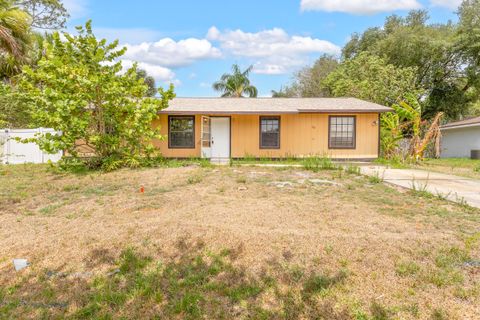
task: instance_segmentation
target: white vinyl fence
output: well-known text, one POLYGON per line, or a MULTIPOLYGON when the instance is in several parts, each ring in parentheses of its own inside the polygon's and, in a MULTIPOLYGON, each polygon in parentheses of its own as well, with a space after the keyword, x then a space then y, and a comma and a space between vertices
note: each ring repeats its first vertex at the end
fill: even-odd
POLYGON ((15 138, 20 138, 22 139, 35 137, 35 134, 50 133, 56 133, 56 131, 52 129, 42 128, 36 129, 0 129, 0 163, 9 164, 38 163, 45 163, 49 161, 56 162, 62 157, 62 152, 54 154, 50 154, 43 152, 35 143, 28 143, 26 144, 16 141, 15 138))

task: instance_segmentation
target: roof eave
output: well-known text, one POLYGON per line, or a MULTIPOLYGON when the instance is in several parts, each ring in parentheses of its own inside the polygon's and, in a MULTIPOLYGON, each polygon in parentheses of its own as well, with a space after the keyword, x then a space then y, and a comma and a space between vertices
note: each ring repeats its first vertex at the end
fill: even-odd
POLYGON ((474 123, 474 124, 456 125, 452 126, 440 127, 440 130, 460 129, 462 128, 479 127, 480 127, 480 123, 474 123))
POLYGON ((181 115, 253 115, 257 114, 262 115, 262 114, 269 115, 294 114, 344 114, 367 113, 375 113, 373 114, 391 112, 393 111, 388 109, 380 110, 362 109, 358 110, 350 109, 334 109, 322 110, 300 109, 296 111, 267 111, 269 110, 261 111, 211 111, 205 110, 201 111, 197 110, 181 110, 183 111, 175 110, 163 110, 158 112, 158 114, 181 115))

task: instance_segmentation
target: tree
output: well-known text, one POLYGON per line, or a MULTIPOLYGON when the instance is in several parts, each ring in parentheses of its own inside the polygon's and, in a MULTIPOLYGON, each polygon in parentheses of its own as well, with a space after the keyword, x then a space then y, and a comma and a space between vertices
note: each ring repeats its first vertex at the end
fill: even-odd
POLYGON ((149 87, 138 77, 136 65, 122 73, 122 62, 116 62, 124 53, 126 49, 118 49, 118 41, 108 44, 105 39, 97 40, 93 35, 90 20, 85 27, 77 27, 78 35, 74 36, 63 32, 64 42, 57 31, 53 35, 53 43, 46 46, 45 53, 36 67, 25 66, 22 73, 16 80, 19 84, 13 89, 29 108, 36 126, 49 127, 62 132, 62 135, 43 135, 31 140, 39 145, 41 149, 50 152, 64 150, 67 155, 75 160, 85 162, 78 151, 78 146, 85 145, 93 149, 96 155, 88 164, 110 170, 123 166, 138 166, 144 157, 156 154, 151 140, 161 138, 158 130, 152 127, 152 121, 158 117, 158 111, 168 106, 168 101, 174 97, 173 86, 168 90, 159 89, 160 99, 145 97, 149 87))
POLYGON ((258 91, 256 87, 250 84, 249 75, 253 68, 253 66, 248 67, 246 70, 242 71, 238 65, 234 64, 232 67, 232 74, 226 73, 222 75, 219 81, 215 82, 212 86, 214 90, 222 93, 222 97, 233 97, 237 98, 242 97, 246 95, 249 97, 257 97, 258 91))
POLYGON ((156 80, 152 77, 148 75, 146 71, 142 69, 138 69, 137 72, 138 77, 144 80, 145 83, 148 87, 148 91, 146 92, 146 96, 151 97, 155 96, 157 92, 155 81, 156 80))
POLYGON ((317 59, 313 65, 304 68, 295 74, 293 82, 289 85, 281 88, 280 91, 272 91, 272 96, 277 97, 328 97, 330 92, 324 87, 323 82, 330 73, 335 70, 339 63, 335 57, 328 55, 323 55, 317 59))
MULTIPOLYGON (((465 85, 464 63, 461 58, 462 54, 455 50, 459 26, 450 22, 443 24, 428 24, 428 12, 423 10, 412 11, 404 18, 394 15, 387 17, 382 28, 377 27, 368 29, 362 34, 354 34, 350 40, 343 49, 343 60, 349 60, 364 52, 381 57, 388 63, 400 68, 416 67, 416 84, 425 91, 425 96, 422 100, 422 107, 427 118, 431 118, 439 111, 445 112, 448 118, 457 118, 469 114, 470 110, 469 105, 478 98, 463 89, 465 85)), ((461 34, 470 34, 472 29, 465 29, 461 34)))
POLYGON ((28 109, 18 97, 12 93, 11 87, 7 84, 5 84, 0 81, 0 128, 30 128, 32 124, 31 116, 28 109))
POLYGON ((461 5, 458 12, 459 18, 459 24, 455 46, 455 52, 462 58, 462 65, 466 79, 462 88, 460 89, 471 99, 468 99, 474 103, 479 103, 480 87, 480 9, 480 0, 465 0, 461 5))
POLYGON ((377 103, 384 105, 390 105, 403 98, 406 93, 415 93, 419 98, 421 91, 415 86, 416 68, 397 68, 380 57, 361 52, 357 57, 345 61, 340 65, 324 80, 323 84, 331 96, 340 97, 354 97, 377 103))
POLYGON ((63 5, 59 0, 16 0, 15 4, 26 11, 31 17, 31 27, 41 29, 61 29, 65 27, 67 18, 70 16, 67 11, 63 5))
POLYGON ((21 59, 24 57, 30 29, 30 16, 24 11, 14 6, 12 2, 8 0, 0 0, 0 59, 3 60, 12 57, 16 59, 21 59))

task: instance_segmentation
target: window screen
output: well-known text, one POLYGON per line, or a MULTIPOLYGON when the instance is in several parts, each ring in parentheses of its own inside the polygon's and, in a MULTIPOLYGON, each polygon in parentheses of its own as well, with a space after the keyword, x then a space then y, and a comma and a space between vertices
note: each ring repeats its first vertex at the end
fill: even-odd
POLYGON ((355 149, 355 132, 356 120, 354 116, 331 116, 329 119, 329 148, 334 149, 355 149))
POLYGON ((265 149, 276 149, 280 148, 280 117, 260 117, 260 148, 265 149))
POLYGON ((169 116, 169 148, 195 148, 195 120, 194 116, 169 116))

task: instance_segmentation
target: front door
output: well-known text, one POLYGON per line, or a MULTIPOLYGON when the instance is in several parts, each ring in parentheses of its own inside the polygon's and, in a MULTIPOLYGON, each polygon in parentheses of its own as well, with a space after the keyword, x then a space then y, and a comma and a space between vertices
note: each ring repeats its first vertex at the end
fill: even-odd
POLYGON ((212 160, 221 160, 230 159, 230 117, 211 117, 211 156, 212 160))

